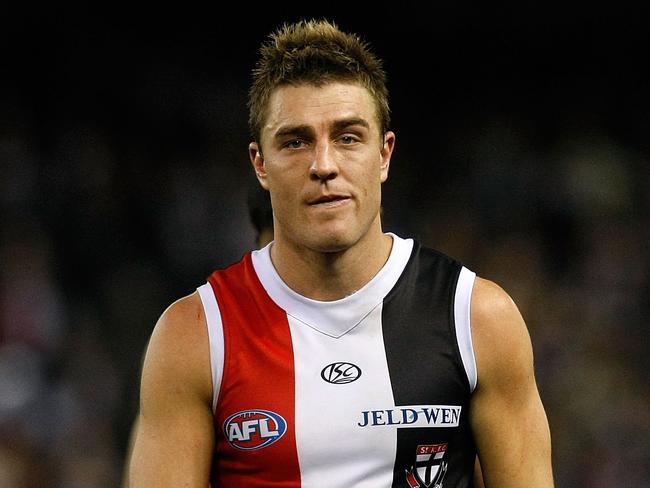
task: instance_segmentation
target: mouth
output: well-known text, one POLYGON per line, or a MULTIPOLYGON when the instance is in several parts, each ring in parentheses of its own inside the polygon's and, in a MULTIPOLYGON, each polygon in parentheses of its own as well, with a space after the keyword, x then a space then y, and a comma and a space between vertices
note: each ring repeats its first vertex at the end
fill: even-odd
POLYGON ((334 194, 328 195, 322 195, 308 202, 310 206, 325 207, 332 207, 340 205, 346 203, 350 200, 350 196, 334 194))

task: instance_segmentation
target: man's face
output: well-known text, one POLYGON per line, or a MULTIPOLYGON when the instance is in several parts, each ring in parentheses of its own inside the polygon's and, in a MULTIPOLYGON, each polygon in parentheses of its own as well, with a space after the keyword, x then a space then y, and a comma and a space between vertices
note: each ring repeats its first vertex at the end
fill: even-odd
POLYGON ((275 239, 320 252, 334 252, 349 248, 368 235, 370 230, 381 232, 379 212, 381 200, 381 184, 386 180, 395 137, 393 133, 380 134, 374 101, 367 89, 357 84, 336 82, 317 87, 309 84, 279 87, 271 96, 261 136, 261 149, 255 142, 250 145, 250 155, 260 183, 270 192, 274 215, 275 239))

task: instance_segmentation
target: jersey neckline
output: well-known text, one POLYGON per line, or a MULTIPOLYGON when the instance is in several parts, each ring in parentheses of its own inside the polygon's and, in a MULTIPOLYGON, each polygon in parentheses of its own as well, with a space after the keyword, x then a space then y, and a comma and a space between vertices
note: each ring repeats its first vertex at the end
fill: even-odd
POLYGON ((329 301, 314 300, 299 294, 290 288, 280 277, 271 260, 270 253, 272 242, 263 248, 252 252, 251 257, 253 267, 263 287, 271 299, 290 316, 310 327, 330 337, 338 338, 343 336, 357 325, 373 310, 379 305, 394 286, 404 270, 410 258, 414 243, 412 239, 404 239, 392 233, 386 233, 394 239, 388 260, 375 276, 365 285, 354 293, 339 300, 329 301))

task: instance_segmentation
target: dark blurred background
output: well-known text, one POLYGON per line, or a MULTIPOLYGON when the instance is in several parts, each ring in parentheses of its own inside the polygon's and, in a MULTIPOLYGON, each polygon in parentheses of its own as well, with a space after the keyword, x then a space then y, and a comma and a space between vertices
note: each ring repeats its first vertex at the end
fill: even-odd
POLYGON ((538 383, 552 429, 557 487, 642 487, 650 480, 650 402, 648 345, 650 202, 650 81, 647 73, 650 17, 644 7, 540 5, 525 1, 510 9, 482 9, 463 3, 425 6, 413 1, 339 4, 324 11, 286 2, 279 5, 110 7, 6 7, 0 21, 0 487, 119 487, 130 428, 137 410, 141 357, 156 319, 171 302, 200 286, 212 270, 238 259, 256 244, 245 201, 253 179, 247 156, 246 95, 258 44, 283 21, 323 15, 366 39, 386 62, 397 143, 389 180, 384 187, 384 229, 418 239, 456 257, 483 276, 498 282, 514 297, 528 323, 534 345, 538 383))

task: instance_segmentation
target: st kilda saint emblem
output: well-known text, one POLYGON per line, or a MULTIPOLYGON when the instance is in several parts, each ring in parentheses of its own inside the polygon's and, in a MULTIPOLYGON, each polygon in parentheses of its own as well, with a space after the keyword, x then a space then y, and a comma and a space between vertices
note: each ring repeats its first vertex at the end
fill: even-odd
POLYGON ((410 488, 443 488, 443 480, 447 471, 447 463, 443 460, 448 444, 418 445, 416 449, 416 456, 415 463, 410 470, 406 472, 406 478, 410 488))

